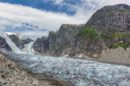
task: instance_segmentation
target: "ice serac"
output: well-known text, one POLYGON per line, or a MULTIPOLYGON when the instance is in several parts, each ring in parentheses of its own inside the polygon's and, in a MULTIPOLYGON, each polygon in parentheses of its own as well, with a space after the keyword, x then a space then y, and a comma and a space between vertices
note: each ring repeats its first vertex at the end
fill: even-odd
POLYGON ((28 53, 29 54, 35 54, 35 51, 32 46, 33 46, 34 42, 35 41, 31 42, 25 45, 26 46, 22 49, 23 51, 28 53))
POLYGON ((77 59, 66 58, 52 57, 43 56, 27 54, 12 53, 8 53, 7 56, 10 59, 16 62, 17 63, 24 69, 31 74, 38 76, 36 77, 42 79, 43 77, 43 76, 49 79, 55 79, 53 80, 63 81, 67 83, 71 83, 72 86, 129 86, 130 84, 130 68, 126 66, 117 65, 111 64, 102 63, 93 61, 77 59))

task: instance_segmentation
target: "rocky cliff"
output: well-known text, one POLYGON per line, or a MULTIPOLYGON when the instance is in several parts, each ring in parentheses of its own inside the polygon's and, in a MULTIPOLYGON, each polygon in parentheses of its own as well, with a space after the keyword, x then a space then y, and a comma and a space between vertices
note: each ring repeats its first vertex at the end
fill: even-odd
POLYGON ((10 51, 11 51, 11 50, 10 46, 9 46, 4 38, 0 37, 0 48, 5 48, 10 51))
POLYGON ((82 54, 82 55, 87 56, 93 57, 95 58, 99 58, 102 51, 105 49, 110 48, 108 49, 122 47, 125 49, 129 47, 130 43, 130 6, 123 4, 119 4, 117 5, 106 6, 101 9, 98 10, 90 19, 85 25, 62 25, 58 32, 50 32, 48 37, 44 37, 37 39, 33 46, 35 50, 43 54, 53 55, 60 56, 67 55, 74 56, 82 54))
POLYGON ((81 29, 84 25, 74 25, 64 24, 60 27, 59 31, 55 32, 50 31, 52 32, 50 32, 48 37, 44 37, 37 39, 33 46, 35 50, 43 54, 46 54, 56 56, 65 55, 71 52, 72 51, 72 47, 74 47, 75 41, 75 39, 77 35, 81 29))
POLYGON ((26 39, 21 39, 16 35, 12 34, 14 35, 9 35, 9 36, 14 43, 15 43, 17 47, 21 49, 24 48, 24 45, 30 43, 32 40, 28 38, 26 39))

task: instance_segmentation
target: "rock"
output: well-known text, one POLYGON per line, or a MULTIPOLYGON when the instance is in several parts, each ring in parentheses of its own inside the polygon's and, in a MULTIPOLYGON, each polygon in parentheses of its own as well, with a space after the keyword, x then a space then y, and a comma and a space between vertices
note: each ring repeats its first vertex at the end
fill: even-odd
POLYGON ((86 26, 92 27, 96 29, 97 33, 98 31, 102 36, 103 34, 102 38, 104 42, 109 48, 113 47, 114 44, 117 43, 121 42, 126 44, 130 44, 130 6, 123 4, 120 4, 116 5, 106 6, 100 9, 95 13, 94 14, 86 24, 86 26))
POLYGON ((12 34, 14 35, 9 35, 9 36, 11 39, 16 45, 18 47, 21 49, 24 48, 24 45, 30 43, 32 40, 28 38, 26 39, 21 39, 16 35, 12 34))
POLYGON ((11 49, 9 45, 7 44, 5 39, 1 37, 0 38, 0 48, 5 48, 10 51, 11 51, 11 49))
POLYGON ((99 59, 97 60, 104 62, 117 64, 130 65, 130 48, 127 48, 126 50, 120 47, 121 48, 111 49, 107 49, 103 50, 103 52, 101 54, 99 59))
POLYGON ((72 57, 77 56, 81 54, 86 58, 87 56, 91 57, 95 59, 99 59, 100 55, 103 51, 104 50, 108 48, 111 49, 115 48, 122 47, 125 49, 129 47, 130 47, 130 6, 123 4, 117 4, 119 5, 114 5, 106 6, 100 9, 96 12, 93 15, 88 22, 84 25, 62 25, 58 31, 56 32, 50 32, 48 37, 44 37, 36 40, 36 41, 33 46, 36 51, 41 53, 45 55, 45 54, 55 56, 62 56, 67 55, 72 57))
POLYGON ((35 50, 41 53, 47 54, 46 53, 47 51, 49 55, 61 56, 63 53, 63 55, 68 54, 69 51, 69 54, 73 45, 74 47, 75 38, 82 26, 83 28, 83 25, 73 25, 65 24, 61 26, 59 31, 57 32, 50 32, 48 37, 47 38, 43 37, 39 39, 37 39, 33 46, 35 50))
POLYGON ((91 26, 95 27, 97 31, 101 32, 108 31, 112 31, 110 30, 115 31, 130 31, 130 6, 123 4, 120 4, 116 5, 106 6, 102 8, 95 13, 94 14, 86 24, 87 26, 91 26))

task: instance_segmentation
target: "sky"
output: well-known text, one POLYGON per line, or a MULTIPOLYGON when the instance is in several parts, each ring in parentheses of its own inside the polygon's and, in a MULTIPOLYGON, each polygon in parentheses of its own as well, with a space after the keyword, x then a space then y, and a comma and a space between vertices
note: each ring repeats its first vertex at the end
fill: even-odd
POLYGON ((16 27, 20 26, 21 23, 27 23, 31 24, 35 26, 38 26, 37 30, 40 29, 47 29, 48 31, 52 30, 55 31, 59 29, 62 24, 85 24, 91 17, 96 11, 104 6, 109 5, 122 4, 126 4, 130 5, 130 0, 0 0, 0 24, 1 30, 8 26, 16 27))

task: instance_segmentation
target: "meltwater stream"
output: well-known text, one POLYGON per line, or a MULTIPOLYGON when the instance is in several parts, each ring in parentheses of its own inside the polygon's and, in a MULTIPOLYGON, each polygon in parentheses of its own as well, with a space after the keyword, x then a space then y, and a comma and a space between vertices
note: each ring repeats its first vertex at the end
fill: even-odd
MULTIPOLYGON (((5 38, 10 47, 12 48, 13 52, 6 52, 1 49, 0 50, 1 53, 7 56, 7 58, 11 60, 20 65, 20 67, 21 67, 29 73, 34 75, 41 79, 46 77, 47 78, 56 80, 61 81, 63 81, 67 83, 71 83, 72 85, 73 86, 130 86, 130 67, 119 65, 109 64, 93 61, 87 60, 75 59, 59 57, 52 57, 36 55, 29 53, 29 54, 21 52, 23 51, 19 49, 18 49, 14 43, 10 40, 7 35, 2 34, 2 37, 5 38)), ((28 49, 30 50, 29 47, 28 49)), ((31 44, 30 45, 31 47, 31 44)))

